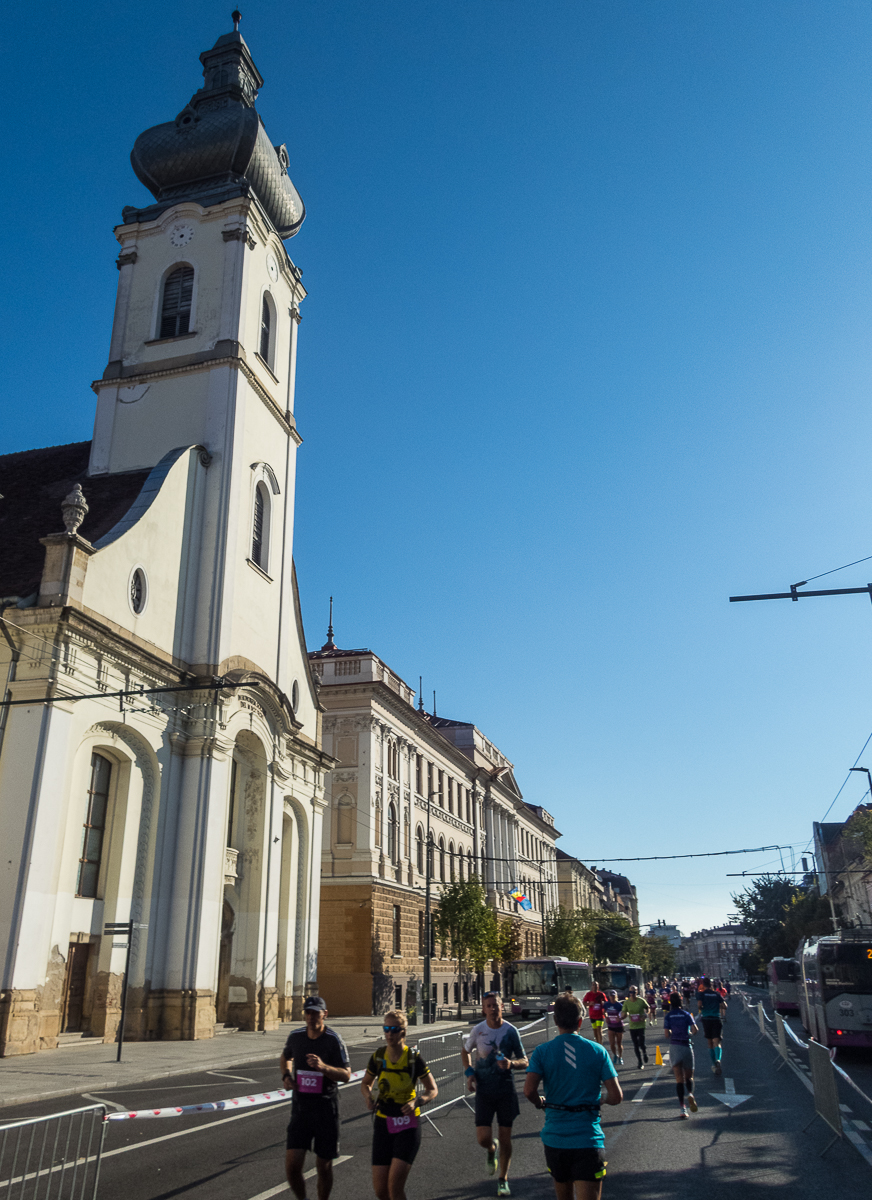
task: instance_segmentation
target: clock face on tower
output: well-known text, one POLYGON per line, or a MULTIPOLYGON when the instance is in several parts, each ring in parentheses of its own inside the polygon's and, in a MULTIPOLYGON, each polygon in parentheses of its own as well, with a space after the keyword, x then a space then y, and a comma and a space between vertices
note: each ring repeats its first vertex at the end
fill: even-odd
POLYGON ((181 223, 175 225, 170 229, 169 236, 171 244, 175 247, 182 247, 188 244, 192 239, 194 232, 193 227, 187 224, 181 223))
POLYGON ((266 256, 266 264, 269 275, 272 281, 276 282, 278 278, 278 266, 273 255, 271 253, 266 256))

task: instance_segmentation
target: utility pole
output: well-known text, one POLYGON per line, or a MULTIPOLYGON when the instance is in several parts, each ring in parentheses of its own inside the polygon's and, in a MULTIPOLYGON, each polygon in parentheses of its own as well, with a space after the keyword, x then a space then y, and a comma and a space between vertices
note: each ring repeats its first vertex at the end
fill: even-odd
POLYGON ((425 938, 423 976, 424 1000, 423 1016, 425 1024, 433 1023, 431 972, 432 934, 431 927, 431 862, 433 850, 430 817, 432 798, 442 795, 441 791, 431 792, 427 796, 427 817, 425 859, 425 915, 424 930, 425 938))
POLYGON ((126 948, 124 979, 122 989, 121 1012, 118 1033, 118 1045, 116 1057, 116 1062, 121 1062, 126 1011, 130 964, 133 935, 134 929, 147 929, 149 925, 137 923, 131 921, 125 922, 105 923, 104 928, 104 934, 111 937, 126 935, 128 939, 126 943, 113 943, 113 948, 126 948))

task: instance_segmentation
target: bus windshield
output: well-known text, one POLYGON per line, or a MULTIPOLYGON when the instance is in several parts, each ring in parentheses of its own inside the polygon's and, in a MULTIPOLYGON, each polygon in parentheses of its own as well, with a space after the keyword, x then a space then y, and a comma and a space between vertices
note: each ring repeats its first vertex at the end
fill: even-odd
POLYGON ((856 944, 819 944, 821 980, 827 993, 850 992, 872 994, 872 945, 856 944))
POLYGON ((514 996, 530 996, 557 995, 558 991, 557 976, 554 962, 545 962, 533 963, 517 962, 514 967, 512 988, 514 996))
POLYGON ((787 959, 772 959, 770 965, 775 978, 778 982, 788 982, 797 980, 799 977, 799 965, 796 961, 787 959))
POLYGON ((575 994, 580 996, 586 994, 591 984, 590 972, 587 967, 574 965, 558 964, 559 981, 561 990, 571 987, 575 994))

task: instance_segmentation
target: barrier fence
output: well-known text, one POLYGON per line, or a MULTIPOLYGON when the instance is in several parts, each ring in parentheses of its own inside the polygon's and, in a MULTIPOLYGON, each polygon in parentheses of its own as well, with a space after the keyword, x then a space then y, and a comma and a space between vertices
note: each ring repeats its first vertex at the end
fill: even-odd
POLYGON ((808 1129, 817 1117, 823 1120, 834 1135, 820 1154, 825 1154, 836 1141, 846 1136, 872 1166, 872 1153, 850 1124, 845 1126, 842 1115, 843 1107, 840 1103, 839 1088, 840 1080, 858 1094, 872 1110, 872 1100, 835 1061, 835 1051, 812 1039, 807 1042, 802 1041, 779 1013, 775 1013, 773 1021, 765 1011, 763 1003, 751 1004, 745 994, 740 994, 745 1011, 755 1019, 764 1037, 771 1038, 772 1034, 767 1030, 766 1025, 774 1025, 776 1046, 781 1060, 778 1069, 786 1062, 792 1065, 790 1054, 791 1044, 808 1055, 815 1110, 814 1115, 804 1128, 808 1129))
POLYGON ((96 1200, 105 1130, 106 1107, 101 1104, 62 1113, 0 1125, 0 1200, 96 1200))

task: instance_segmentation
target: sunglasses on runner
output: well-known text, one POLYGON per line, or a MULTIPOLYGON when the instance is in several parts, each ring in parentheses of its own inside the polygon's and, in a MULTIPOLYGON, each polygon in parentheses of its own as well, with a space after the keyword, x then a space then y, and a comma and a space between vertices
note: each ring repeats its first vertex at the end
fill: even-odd
POLYGON ((404 1027, 397 1025, 383 1025, 383 1032, 395 1032, 399 1031, 404 1027))

